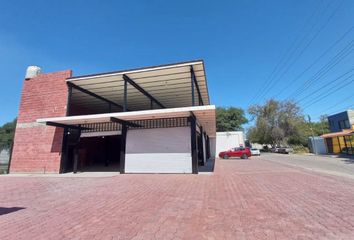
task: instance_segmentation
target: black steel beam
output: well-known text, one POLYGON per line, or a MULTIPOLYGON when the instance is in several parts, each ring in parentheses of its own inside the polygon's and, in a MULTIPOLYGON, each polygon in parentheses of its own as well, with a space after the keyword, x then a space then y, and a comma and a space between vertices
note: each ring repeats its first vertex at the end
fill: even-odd
POLYGON ((127 121, 123 120, 113 117, 111 117, 110 120, 111 122, 115 122, 123 125, 124 124, 128 125, 126 126, 137 127, 141 127, 141 125, 127 121))
POLYGON ((65 128, 72 129, 85 130, 89 130, 90 128, 78 126, 72 125, 63 124, 59 123, 51 122, 46 122, 46 125, 58 127, 64 128, 65 130, 65 128))
POLYGON ((165 108, 166 107, 155 98, 140 86, 136 83, 130 78, 127 75, 123 74, 123 77, 124 81, 129 83, 130 84, 143 94, 147 97, 153 101, 158 105, 163 108, 165 108))
POLYGON ((112 101, 107 99, 92 92, 81 87, 74 84, 70 82, 67 82, 68 86, 73 88, 84 93, 101 100, 118 107, 122 109, 123 109, 123 106, 120 105, 112 101))
MULTIPOLYGON (((192 81, 193 81, 198 93, 199 104, 200 106, 200 102, 203 106, 204 105, 202 95, 201 95, 197 79, 195 76, 195 72, 194 71, 193 66, 191 66, 191 75, 192 81)), ((194 100, 194 88, 192 92, 193 102, 194 100)), ((193 105, 194 107, 194 104, 193 105)))

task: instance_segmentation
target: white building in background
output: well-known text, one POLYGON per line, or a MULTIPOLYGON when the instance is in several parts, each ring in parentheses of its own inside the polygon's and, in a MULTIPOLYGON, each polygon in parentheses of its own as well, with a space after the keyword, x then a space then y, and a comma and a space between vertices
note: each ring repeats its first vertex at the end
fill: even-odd
POLYGON ((230 132, 217 132, 216 135, 216 143, 215 156, 217 157, 219 153, 219 152, 227 150, 231 148, 245 146, 244 137, 244 133, 241 131, 234 131, 230 132))
POLYGON ((326 154, 327 152, 327 150, 324 138, 320 137, 310 137, 308 138, 309 148, 311 153, 320 154, 326 154))

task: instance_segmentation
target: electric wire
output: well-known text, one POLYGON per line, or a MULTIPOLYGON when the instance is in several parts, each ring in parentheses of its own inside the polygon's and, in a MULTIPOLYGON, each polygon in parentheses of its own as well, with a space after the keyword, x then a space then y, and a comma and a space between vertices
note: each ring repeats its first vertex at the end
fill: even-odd
MULTIPOLYGON (((316 99, 318 100, 312 101, 307 105, 303 107, 303 109, 307 109, 308 107, 313 105, 314 104, 327 97, 330 95, 331 95, 337 92, 343 88, 344 87, 348 85, 349 85, 354 82, 354 77, 350 82, 346 83, 346 82, 334 89, 333 89, 330 91, 325 95, 319 98, 316 99)), ((351 78, 349 77, 347 78, 345 79, 347 79, 351 78)))
MULTIPOLYGON (((295 59, 294 58, 282 73, 281 75, 276 78, 271 79, 273 80, 262 93, 260 97, 262 100, 264 96, 265 97, 278 81, 287 73, 296 62, 300 59, 303 54, 318 36, 324 29, 330 21, 335 15, 341 6, 343 2, 344 1, 341 1, 331 14, 320 27, 315 33, 312 37, 307 43, 301 50, 299 54, 297 55, 295 59)), ((330 3, 326 6, 326 11, 329 6, 330 6, 331 2, 328 2, 330 3)), ((297 47, 296 50, 298 49, 297 47)))
POLYGON ((336 46, 347 37, 350 32, 354 29, 354 26, 352 26, 339 38, 328 48, 317 58, 303 71, 296 77, 287 85, 278 92, 277 92, 276 96, 280 96, 281 95, 286 91, 298 80, 307 72, 321 60, 326 55, 336 46))
POLYGON ((300 96, 304 93, 304 90, 309 89, 309 88, 315 81, 320 79, 324 77, 330 70, 336 66, 348 56, 354 49, 354 48, 351 47, 354 46, 354 40, 351 41, 351 42, 347 44, 344 48, 333 57, 321 68, 310 78, 306 81, 292 93, 285 99, 293 99, 300 96))
POLYGON ((316 8, 314 12, 310 15, 304 23, 304 25, 303 25, 298 33, 299 33, 295 39, 292 43, 287 49, 285 53, 278 62, 275 67, 267 78, 266 80, 258 90, 249 102, 249 105, 253 104, 254 102, 258 100, 259 96, 264 88, 268 86, 271 80, 276 73, 278 69, 283 63, 287 57, 289 53, 293 51, 292 49, 296 46, 304 29, 309 24, 307 23, 311 22, 320 8, 316 8))

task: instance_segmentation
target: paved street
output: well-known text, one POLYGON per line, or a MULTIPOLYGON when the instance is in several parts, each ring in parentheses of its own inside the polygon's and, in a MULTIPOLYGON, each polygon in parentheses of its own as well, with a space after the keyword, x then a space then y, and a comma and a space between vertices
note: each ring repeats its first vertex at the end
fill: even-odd
POLYGON ((354 239, 354 180, 347 177, 326 174, 278 162, 280 157, 265 156, 248 160, 233 159, 227 160, 217 160, 214 174, 189 175, 155 174, 138 175, 129 174, 106 177, 24 177, 4 176, 0 177, 0 239, 176 239, 330 239, 354 239))
POLYGON ((342 176, 348 178, 354 179, 354 160, 353 156, 342 157, 338 157, 334 155, 332 156, 301 155, 291 154, 287 155, 274 153, 263 153, 260 158, 266 160, 271 161, 282 164, 303 168, 307 170, 338 176, 342 176))

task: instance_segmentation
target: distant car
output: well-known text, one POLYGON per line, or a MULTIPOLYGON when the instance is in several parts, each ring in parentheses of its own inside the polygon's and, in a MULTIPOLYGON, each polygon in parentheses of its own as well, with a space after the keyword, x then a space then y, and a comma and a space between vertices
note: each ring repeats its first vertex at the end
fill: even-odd
POLYGON ((275 153, 279 153, 280 147, 273 147, 269 149, 271 151, 269 152, 275 153))
POLYGON ((251 156, 251 152, 249 148, 246 148, 240 147, 238 148, 233 148, 227 151, 220 152, 219 155, 220 158, 227 159, 231 157, 240 157, 242 159, 246 159, 251 156))
POLYGON ((278 149, 278 153, 286 154, 290 154, 289 153, 293 152, 293 149, 289 147, 282 147, 278 149))
POLYGON ((250 151, 251 151, 251 155, 254 156, 260 156, 260 150, 256 148, 251 148, 250 151))

